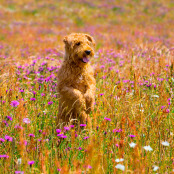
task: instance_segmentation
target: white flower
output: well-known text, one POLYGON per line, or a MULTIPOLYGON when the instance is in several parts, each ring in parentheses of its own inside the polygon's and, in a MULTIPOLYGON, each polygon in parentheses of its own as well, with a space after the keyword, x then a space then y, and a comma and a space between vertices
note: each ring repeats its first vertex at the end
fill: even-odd
POLYGON ((159 96, 157 95, 152 95, 152 97, 159 98, 159 96))
POLYGON ((164 146, 169 146, 169 143, 166 141, 162 141, 161 145, 162 144, 164 146))
POLYGON ((114 160, 117 162, 121 162, 125 160, 122 158, 114 160))
POLYGON ((153 149, 148 145, 149 146, 144 146, 143 148, 147 151, 152 151, 153 149))
POLYGON ((18 164, 21 164, 22 161, 20 157, 17 161, 18 161, 18 164))
POLYGON ((46 109, 42 112, 47 113, 47 109, 46 109))
POLYGON ((125 170, 125 166, 121 164, 117 164, 115 167, 118 169, 122 170, 123 172, 125 170))
POLYGON ((153 171, 156 171, 160 168, 158 166, 154 165, 153 168, 154 166, 153 171))
POLYGON ((129 146, 132 148, 134 148, 136 145, 136 143, 132 142, 128 144, 130 145, 129 146))

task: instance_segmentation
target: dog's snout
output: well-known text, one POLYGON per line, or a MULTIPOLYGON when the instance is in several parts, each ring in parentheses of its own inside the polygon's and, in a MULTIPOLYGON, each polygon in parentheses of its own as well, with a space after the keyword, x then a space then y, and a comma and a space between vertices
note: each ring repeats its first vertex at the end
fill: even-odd
POLYGON ((85 52, 88 56, 91 52, 90 50, 86 50, 85 52))

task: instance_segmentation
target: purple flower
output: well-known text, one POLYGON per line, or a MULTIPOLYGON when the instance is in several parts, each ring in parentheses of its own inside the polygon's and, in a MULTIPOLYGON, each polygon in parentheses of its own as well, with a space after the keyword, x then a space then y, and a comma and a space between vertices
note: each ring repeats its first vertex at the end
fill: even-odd
POLYGON ((12 117, 8 116, 6 116, 7 119, 12 121, 12 117))
POLYGON ((103 118, 108 121, 112 121, 111 120, 110 118, 105 118, 107 117, 103 118))
POLYGON ((36 91, 32 91, 32 92, 35 96, 36 92, 36 91))
POLYGON ((84 168, 88 168, 91 169, 93 167, 89 165, 85 165, 84 168))
POLYGON ((6 120, 2 120, 3 123, 7 126, 8 126, 8 124, 6 120))
POLYGON ((28 163, 30 166, 30 167, 36 162, 32 161, 28 161, 28 163))
POLYGON ((5 135, 5 139, 8 141, 11 141, 12 143, 13 138, 7 135, 5 135))
POLYGON ((80 148, 79 146, 78 150, 82 150, 81 146, 80 148))
POLYGON ((165 107, 166 106, 161 106, 161 109, 164 109, 165 107))
POLYGON ((29 100, 33 101, 36 101, 36 98, 32 98, 29 100))
POLYGON ((129 135, 129 137, 134 138, 136 136, 134 135, 129 135))
POLYGON ((19 104, 19 102, 15 100, 13 101, 12 101, 10 105, 14 107, 17 107, 19 104))
POLYGON ((0 143, 2 143, 6 141, 2 138, 0 138, 0 143))
POLYGON ((9 156, 7 155, 0 155, 0 158, 9 158, 9 156))
POLYGON ((24 174, 24 172, 22 171, 15 171, 15 174, 24 174))
POLYGON ((63 128, 67 131, 71 129, 69 127, 65 127, 63 128))
POLYGON ((40 64, 43 66, 47 64, 48 63, 45 61, 40 64))
POLYGON ((81 127, 85 127, 87 125, 85 124, 80 124, 81 127))
POLYGON ((41 93, 41 96, 45 96, 45 94, 43 93, 41 93))
POLYGON ((30 137, 35 137, 35 135, 33 134, 29 134, 30 137))
POLYGON ((13 128, 18 129, 23 129, 23 127, 18 125, 14 125, 16 126, 13 128))
POLYGON ((29 118, 24 118, 23 121, 24 123, 29 124, 31 122, 29 118))
POLYGON ((113 132, 117 132, 117 133, 122 131, 122 129, 114 129, 113 132))
POLYGON ((105 94, 103 93, 98 94, 101 96, 102 96, 105 94))
POLYGON ((48 104, 48 105, 52 105, 53 103, 53 101, 49 101, 48 104))
POLYGON ((166 113, 169 113, 171 111, 168 109, 166 109, 166 113))
POLYGON ((58 168, 57 171, 61 171, 62 170, 58 168))
POLYGON ((70 125, 71 128, 74 128, 74 125, 70 125))
POLYGON ((66 137, 68 136, 65 135, 61 136, 61 138, 68 138, 66 137))
POLYGON ((88 168, 91 169, 93 167, 89 165, 88 164, 88 168))
POLYGON ((57 134, 58 137, 63 138, 67 138, 67 136, 63 134, 57 134))
POLYGON ((88 139, 90 137, 88 136, 86 137, 84 137, 84 139, 88 139))
POLYGON ((18 90, 22 93, 24 92, 24 89, 22 89, 18 90))
POLYGON ((56 132, 59 134, 61 131, 61 129, 56 129, 56 132))
POLYGON ((24 140, 24 145, 27 146, 27 144, 28 144, 26 140, 24 140))

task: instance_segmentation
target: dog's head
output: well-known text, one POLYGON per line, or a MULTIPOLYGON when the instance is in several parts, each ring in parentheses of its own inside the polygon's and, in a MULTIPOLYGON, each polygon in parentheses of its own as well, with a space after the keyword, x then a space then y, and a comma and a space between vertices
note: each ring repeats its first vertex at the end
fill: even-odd
POLYGON ((89 36, 91 35, 80 33, 73 33, 65 37, 64 40, 63 40, 65 44, 65 58, 68 59, 70 60, 68 61, 72 61, 80 66, 87 64, 94 55, 95 42, 93 38, 93 37, 89 36))

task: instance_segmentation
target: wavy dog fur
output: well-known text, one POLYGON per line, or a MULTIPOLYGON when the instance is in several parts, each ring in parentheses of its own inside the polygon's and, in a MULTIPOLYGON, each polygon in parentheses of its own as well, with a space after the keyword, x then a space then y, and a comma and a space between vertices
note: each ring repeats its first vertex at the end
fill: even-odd
POLYGON ((64 38, 65 48, 65 53, 64 60, 58 72, 58 84, 57 89, 59 97, 59 111, 57 121, 57 127, 61 124, 67 124, 71 120, 76 119, 82 123, 90 122, 90 119, 88 115, 94 108, 95 94, 96 86, 96 82, 94 76, 94 72, 90 64, 90 60, 94 55, 95 41, 90 35, 82 33, 72 33, 64 38))

